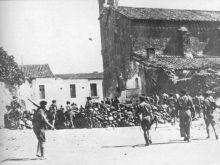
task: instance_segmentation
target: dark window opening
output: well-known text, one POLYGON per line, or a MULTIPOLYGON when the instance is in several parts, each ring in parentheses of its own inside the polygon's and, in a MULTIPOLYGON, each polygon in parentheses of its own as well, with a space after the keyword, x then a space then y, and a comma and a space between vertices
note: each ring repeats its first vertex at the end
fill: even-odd
POLYGON ((135 80, 135 88, 139 89, 139 82, 137 77, 135 80))
POLYGON ((91 94, 91 96, 97 96, 97 84, 90 84, 91 94))
POLYGON ((39 95, 40 99, 45 99, 45 86, 43 85, 39 85, 39 95))
POLYGON ((72 98, 76 98, 76 88, 75 84, 71 84, 70 87, 70 97, 72 98))

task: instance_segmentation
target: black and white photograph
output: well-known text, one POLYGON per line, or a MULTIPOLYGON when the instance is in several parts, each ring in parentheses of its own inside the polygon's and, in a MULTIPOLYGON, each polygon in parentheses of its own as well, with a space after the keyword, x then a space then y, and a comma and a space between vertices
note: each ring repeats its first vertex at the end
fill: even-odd
POLYGON ((127 165, 220 165, 220 16, 220 0, 215 0, 0 0, 0 165, 127 165))

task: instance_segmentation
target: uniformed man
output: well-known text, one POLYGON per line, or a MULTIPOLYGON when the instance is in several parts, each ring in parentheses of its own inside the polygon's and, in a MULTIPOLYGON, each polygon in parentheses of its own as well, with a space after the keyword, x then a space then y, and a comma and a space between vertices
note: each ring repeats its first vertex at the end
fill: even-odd
POLYGON ((51 125, 52 123, 53 127, 55 124, 55 120, 57 109, 56 100, 52 100, 52 103, 50 107, 49 106, 49 111, 48 118, 51 125))
POLYGON ((177 114, 176 110, 177 111, 176 107, 177 101, 177 99, 175 98, 173 93, 170 93, 169 96, 167 103, 168 101, 168 110, 171 117, 171 124, 175 124, 177 114))
POLYGON ((46 141, 45 132, 45 126, 47 125, 54 129, 53 125, 50 124, 47 120, 45 115, 46 107, 47 102, 45 101, 41 101, 40 103, 40 107, 35 111, 32 122, 33 124, 33 130, 38 140, 37 151, 36 157, 37 156, 41 158, 41 159, 45 159, 44 150, 44 146, 46 141))
POLYGON ((12 112, 11 112, 14 117, 13 118, 13 119, 15 123, 15 128, 20 128, 20 124, 21 112, 21 107, 22 107, 18 100, 19 99, 15 96, 13 96, 13 101, 12 99, 11 106, 12 112))
POLYGON ((192 99, 189 95, 188 96, 186 90, 182 90, 181 94, 182 94, 178 101, 180 122, 180 131, 181 137, 184 137, 184 141, 190 141, 190 128, 192 119, 191 116, 191 109, 195 109, 192 99))
POLYGON ((89 124, 89 128, 93 128, 93 107, 92 98, 91 97, 87 97, 87 100, 85 105, 86 115, 89 123, 87 124, 89 124))
POLYGON ((208 135, 207 138, 210 138, 209 129, 209 125, 211 125, 214 131, 216 139, 218 139, 218 136, 216 132, 215 125, 216 124, 213 113, 214 111, 217 107, 216 103, 215 102, 215 101, 211 95, 210 97, 210 93, 209 91, 203 94, 204 98, 203 105, 203 116, 205 121, 207 134, 208 135))
POLYGON ((146 98, 144 96, 140 96, 139 99, 140 99, 140 103, 137 108, 139 116, 141 122, 141 126, 144 133, 145 143, 146 141, 146 146, 150 145, 152 143, 150 135, 150 131, 153 119, 153 118, 151 107, 149 103, 145 102, 146 98))
POLYGON ((198 118, 201 118, 202 102, 202 100, 203 100, 201 96, 195 96, 193 99, 193 100, 195 107, 196 113, 198 114, 198 118))
POLYGON ((19 102, 18 101, 17 97, 15 96, 12 97, 13 99, 11 103, 11 106, 12 110, 15 110, 13 111, 21 109, 21 106, 19 102))
POLYGON ((112 103, 112 106, 117 107, 120 102, 117 96, 116 95, 112 103))

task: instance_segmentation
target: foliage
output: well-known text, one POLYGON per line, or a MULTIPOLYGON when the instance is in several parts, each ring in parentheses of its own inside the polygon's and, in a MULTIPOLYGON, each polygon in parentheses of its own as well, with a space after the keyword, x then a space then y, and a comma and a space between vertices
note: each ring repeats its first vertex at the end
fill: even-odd
POLYGON ((14 57, 10 55, 8 55, 6 51, 1 47, 0 48, 0 82, 4 82, 5 84, 10 86, 21 85, 24 81, 24 77, 23 73, 19 68, 18 64, 14 61, 14 57))

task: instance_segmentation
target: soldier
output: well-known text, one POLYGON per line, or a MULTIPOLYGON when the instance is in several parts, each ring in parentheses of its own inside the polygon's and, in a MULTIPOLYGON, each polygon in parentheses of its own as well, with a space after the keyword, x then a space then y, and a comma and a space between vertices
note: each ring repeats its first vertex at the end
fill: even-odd
POLYGON ((17 111, 15 110, 20 110, 21 108, 21 106, 19 102, 18 101, 17 97, 15 96, 12 97, 13 99, 11 103, 11 106, 12 110, 17 111))
POLYGON ((216 103, 215 102, 215 101, 211 95, 210 97, 210 92, 207 92, 203 94, 204 98, 203 105, 203 114, 206 126, 207 136, 208 134, 207 138, 210 138, 209 129, 209 127, 210 123, 214 131, 216 139, 218 139, 218 136, 216 132, 215 126, 216 122, 215 122, 213 113, 214 111, 217 107, 216 103))
POLYGON ((41 158, 41 159, 45 159, 44 151, 44 147, 46 139, 45 134, 45 126, 47 125, 54 129, 53 125, 50 124, 47 120, 45 115, 46 107, 47 102, 45 101, 41 101, 40 103, 40 107, 35 111, 32 122, 33 124, 33 130, 38 140, 37 151, 36 157, 37 156, 41 158))
POLYGON ((198 118, 201 118, 202 102, 202 97, 200 96, 195 96, 193 99, 193 100, 195 107, 196 113, 198 114, 198 118))
POLYGON ((20 103, 18 102, 18 98, 15 96, 13 96, 13 101, 12 99, 11 106, 12 112, 11 112, 13 116, 13 119, 15 123, 15 128, 19 128, 20 126, 21 111, 21 107, 22 107, 20 103))
POLYGON ((155 118, 153 116, 151 110, 152 112, 150 104, 145 102, 145 97, 141 96, 139 97, 140 101, 140 105, 139 103, 137 110, 138 110, 139 117, 141 122, 141 126, 144 133, 145 143, 146 141, 146 146, 150 145, 152 142, 150 136, 150 132, 149 132, 151 128, 151 126, 155 120, 155 118))
POLYGON ((55 125, 57 129, 61 129, 66 128, 65 122, 66 120, 64 113, 64 109, 61 104, 60 109, 57 110, 56 116, 56 120, 55 125))
POLYGON ((66 111, 70 110, 71 106, 70 107, 70 102, 68 100, 66 103, 66 111))
POLYGON ((92 98, 91 97, 87 97, 86 106, 85 104, 86 115, 88 119, 89 128, 93 128, 93 107, 92 98))
POLYGON ((192 99, 189 95, 188 96, 186 90, 182 90, 181 94, 182 94, 178 101, 179 111, 180 123, 180 131, 181 137, 184 137, 184 141, 190 141, 190 128, 192 119, 191 116, 191 109, 195 109, 192 99))
POLYGON ((55 120, 57 109, 56 100, 52 100, 52 103, 49 109, 49 111, 48 118, 50 123, 54 126, 55 122, 55 120))
POLYGON ((120 102, 118 98, 117 99, 116 95, 113 101, 112 104, 114 107, 118 107, 117 106, 120 102))
POLYGON ((105 102, 105 104, 110 105, 111 105, 111 102, 109 98, 107 98, 105 102))
POLYGON ((167 100, 168 104, 169 113, 171 117, 171 124, 174 124, 175 125, 176 118, 177 114, 176 109, 177 99, 175 98, 173 93, 170 93, 169 95, 168 102, 167 100))
POLYGON ((4 124, 5 128, 10 128, 11 124, 10 118, 11 106, 8 106, 7 104, 6 109, 7 111, 4 115, 4 124))

